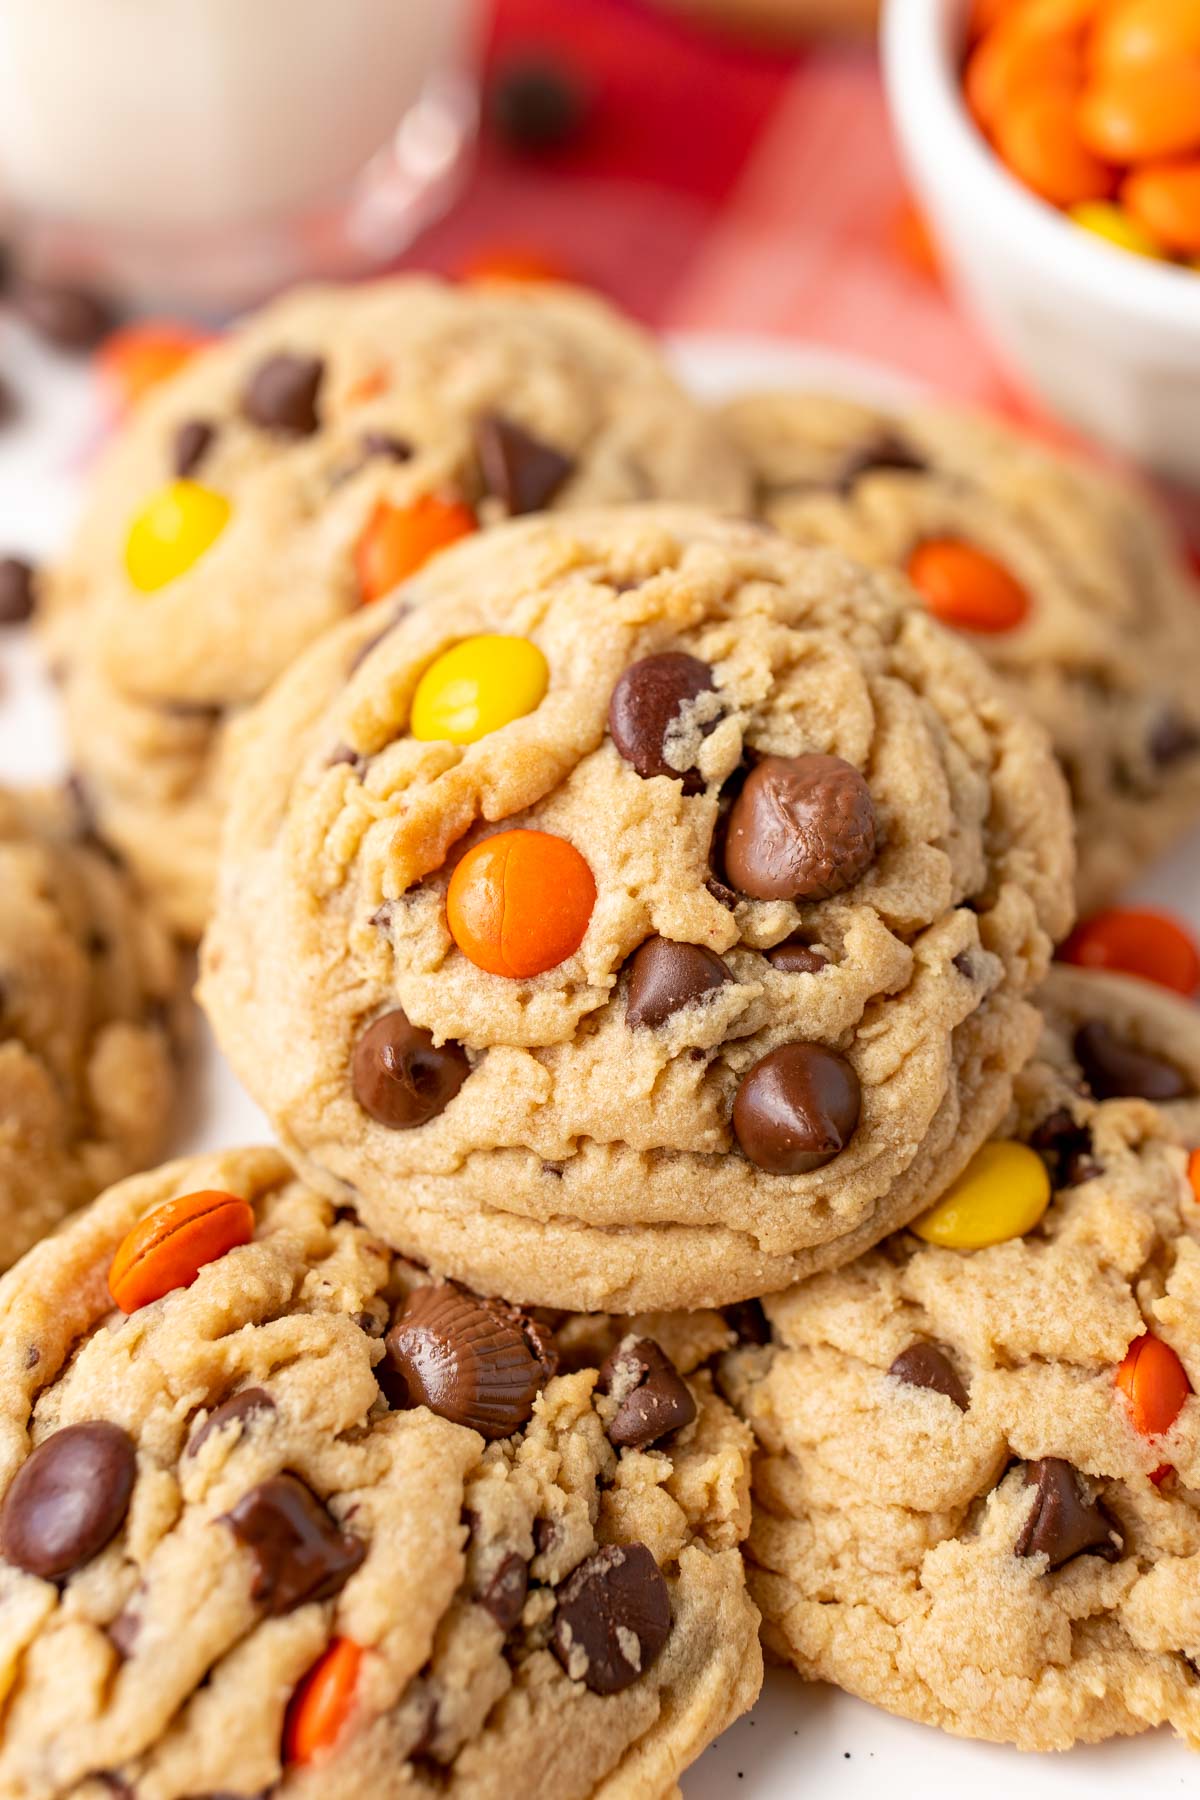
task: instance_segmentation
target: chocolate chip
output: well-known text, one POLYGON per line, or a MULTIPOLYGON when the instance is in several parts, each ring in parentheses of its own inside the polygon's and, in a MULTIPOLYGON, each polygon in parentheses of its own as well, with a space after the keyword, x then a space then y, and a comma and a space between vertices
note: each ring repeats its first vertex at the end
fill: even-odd
POLYGON ((411 459, 414 453, 413 444, 399 436, 382 430, 374 429, 363 433, 359 443, 365 457, 383 459, 396 463, 402 463, 411 459))
POLYGON ((286 352, 269 356, 253 370, 242 392, 242 411, 249 421, 265 430, 282 435, 300 437, 313 434, 320 426, 317 401, 324 374, 324 364, 319 358, 286 352))
POLYGON ((356 1099, 370 1117, 390 1129, 405 1130, 422 1126, 441 1113, 459 1091, 471 1070, 463 1048, 452 1040, 436 1046, 431 1033, 413 1025, 399 1007, 375 1020, 360 1036, 352 1058, 352 1084, 356 1099))
POLYGON ((519 1622, 524 1607, 528 1584, 528 1573, 526 1561, 514 1551, 504 1556, 497 1569, 477 1595, 478 1602, 489 1612, 497 1624, 506 1634, 519 1622))
POLYGON ((860 1083, 851 1065, 839 1054, 812 1043, 788 1043, 757 1061, 743 1078, 733 1105, 732 1125, 740 1147, 749 1160, 769 1173, 794 1175, 811 1171, 829 1162, 846 1147, 858 1125, 861 1103, 860 1083))
POLYGON ((929 466, 924 459, 895 433, 885 432, 849 453, 837 477, 835 488, 842 494, 850 494, 860 479, 870 473, 883 471, 923 473, 929 466))
POLYGON ((1166 712, 1156 721, 1149 734, 1147 746, 1152 761, 1158 768, 1167 768, 1195 754, 1200 748, 1200 729, 1175 712, 1166 712))
POLYGON ((739 1342, 761 1347, 771 1343, 770 1325, 761 1302, 755 1298, 727 1306, 722 1309, 722 1316, 736 1335, 739 1342))
POLYGON ((654 936, 641 945, 630 960, 626 1021, 631 1028, 660 1026, 675 1013, 732 980, 731 973, 721 957, 705 946, 675 942, 654 936))
POLYGON ((172 450, 172 469, 177 478, 184 479, 193 475, 203 460, 216 437, 215 427, 203 419, 191 419, 180 424, 174 435, 172 450))
POLYGON ((648 1547, 637 1542, 624 1546, 606 1544, 582 1562, 558 1588, 551 1647, 569 1676, 600 1695, 623 1691, 651 1666, 667 1641, 671 1627, 671 1605, 667 1586, 648 1547))
POLYGON ((34 332, 58 349, 74 352, 89 351, 111 330, 115 322, 115 313, 110 304, 96 293, 73 285, 23 278, 13 286, 11 301, 17 313, 34 332))
POLYGON ((39 1347, 31 1344, 27 1346, 23 1359, 24 1368, 31 1369, 37 1367, 41 1359, 41 1352, 39 1347))
POLYGON ((969 951, 961 951, 952 958, 952 965, 966 980, 974 982, 976 978, 976 972, 973 957, 969 951))
POLYGON ((136 1454, 129 1435, 113 1423, 95 1421, 63 1427, 34 1450, 15 1475, 0 1510, 0 1548, 9 1562, 32 1574, 51 1580, 61 1580, 95 1557, 119 1531, 128 1509, 136 1473, 136 1454))
POLYGON ((791 758, 768 756, 752 770, 731 810, 725 842, 725 873, 735 888, 755 899, 823 900, 857 883, 875 859, 876 819, 869 788, 860 773, 840 757, 814 754, 791 758))
POLYGON ((1077 1470, 1066 1460, 1051 1457, 1034 1461, 1026 1466, 1026 1481, 1037 1489, 1032 1509, 1014 1545, 1015 1554, 1026 1558, 1043 1552, 1048 1558, 1048 1570, 1056 1570, 1081 1553, 1095 1554, 1112 1563, 1120 1559, 1124 1548, 1123 1529, 1099 1500, 1086 1501, 1082 1496, 1077 1470))
POLYGON ((1167 1060, 1137 1047, 1118 1037, 1106 1023, 1100 1020, 1091 1020, 1079 1027, 1074 1037, 1074 1053, 1093 1095, 1100 1100, 1133 1097, 1160 1102, 1181 1098, 1191 1092, 1190 1085, 1180 1070, 1167 1060))
POLYGON ((25 559, 11 556, 0 559, 0 625, 9 625, 27 622, 34 612, 36 596, 36 573, 32 564, 25 559))
POLYGON ((286 1473, 265 1480, 246 1494, 223 1518, 238 1542, 252 1553, 257 1568, 250 1594, 272 1618, 282 1615, 301 1605, 334 1597, 363 1561, 367 1550, 359 1538, 342 1530, 310 1489, 294 1475, 286 1473))
POLYGON ((242 1425, 244 1435, 252 1419, 261 1414, 273 1414, 276 1409, 273 1399, 267 1391, 257 1386, 242 1390, 212 1410, 202 1424, 194 1430, 187 1444, 186 1455, 194 1458, 213 1434, 235 1423, 242 1425))
POLYGON ((509 514, 520 515, 543 510, 570 476, 575 466, 572 459, 504 416, 492 412, 476 420, 474 432, 476 450, 486 491, 501 501, 509 514))
POLYGON ((812 948, 798 938, 791 938, 767 950, 767 960, 777 969, 785 973, 811 973, 819 971, 827 965, 828 959, 823 953, 812 948))
POLYGON ((489 111, 497 133, 511 149, 527 154, 541 153, 564 146, 579 131, 588 107, 584 90, 570 72, 551 62, 534 60, 513 63, 502 69, 493 84, 489 111))
POLYGON ((426 1406, 439 1416, 475 1430, 488 1439, 508 1438, 531 1418, 535 1397, 555 1370, 556 1358, 548 1335, 535 1321, 501 1302, 483 1300, 448 1282, 421 1286, 412 1293, 385 1337, 387 1357, 380 1381, 394 1406, 426 1406))
POLYGON ((608 1439, 617 1448, 644 1448, 695 1420, 697 1408, 691 1391, 661 1347, 652 1338, 625 1338, 608 1357, 600 1370, 598 1384, 600 1392, 618 1399, 618 1409, 607 1428, 608 1439))
POLYGON ((917 1341, 896 1356, 890 1367, 889 1374, 907 1385, 934 1391, 950 1400, 961 1411, 967 1411, 969 1403, 967 1392, 958 1374, 946 1353, 937 1344, 927 1341, 917 1341))
POLYGON ((706 889, 717 902, 728 910, 735 910, 738 903, 738 895, 725 884, 715 877, 709 877, 704 884, 706 889))
POLYGON ((715 687, 711 667, 699 659, 683 652, 667 652, 645 657, 624 670, 612 693, 608 716, 609 730, 618 752, 646 780, 659 775, 681 780, 684 794, 694 794, 703 790, 705 780, 694 767, 682 772, 666 760, 667 742, 683 705, 715 687))
POLYGON ((127 1607, 107 1627, 106 1634, 121 1657, 126 1661, 133 1655, 141 1628, 141 1619, 137 1612, 127 1607))
POLYGON ((1090 1128, 1076 1123, 1068 1108, 1057 1109, 1038 1125, 1029 1137, 1029 1144, 1047 1163, 1056 1189, 1066 1189, 1091 1179, 1101 1170, 1093 1154, 1093 1140, 1090 1128))

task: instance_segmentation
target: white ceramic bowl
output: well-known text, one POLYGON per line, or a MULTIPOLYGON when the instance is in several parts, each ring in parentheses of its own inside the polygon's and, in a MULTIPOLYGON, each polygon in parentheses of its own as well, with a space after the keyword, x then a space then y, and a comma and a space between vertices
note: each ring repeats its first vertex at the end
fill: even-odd
POLYGON ((958 77, 967 0, 888 0, 883 22, 883 52, 891 113, 914 190, 932 225, 951 278, 1011 372, 1060 416, 1121 454, 1200 489, 1200 272, 1159 264, 1118 249, 1075 226, 1015 181, 978 133, 961 98, 958 77))

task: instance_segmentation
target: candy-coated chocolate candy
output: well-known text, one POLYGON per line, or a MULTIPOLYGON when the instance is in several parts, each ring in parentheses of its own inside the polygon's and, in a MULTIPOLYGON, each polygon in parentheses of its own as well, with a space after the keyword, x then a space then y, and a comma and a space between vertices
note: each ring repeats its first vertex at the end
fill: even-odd
POLYGON ((1089 148, 1082 137, 1077 116, 1077 98, 1072 92, 1059 89, 1037 90, 1018 99, 996 122, 995 139, 1000 155, 1015 175, 1037 194, 1056 206, 1067 207, 1086 201, 1108 198, 1116 185, 1116 171, 1089 148))
POLYGON ((354 561, 362 600, 369 603, 382 596, 421 567, 437 551, 478 528, 472 510, 460 501, 435 495, 423 495, 401 508, 381 501, 370 516, 354 551, 354 561))
POLYGON ((447 915, 450 931, 461 952, 486 972, 513 978, 528 978, 554 968, 577 951, 586 933, 596 898, 595 880, 583 856, 564 839, 538 831, 516 828, 484 839, 465 854, 451 878, 447 895, 447 915))
POLYGON ((1149 1437, 1161 1435, 1171 1428, 1192 1388, 1180 1359, 1172 1348, 1149 1332, 1134 1340, 1117 1372, 1116 1385, 1129 1402, 1133 1423, 1140 1434, 1149 1437))
POLYGON ((1084 68, 1082 46, 1075 34, 1047 35, 1030 31, 1023 24, 1023 13, 1017 13, 988 35, 970 57, 964 77, 965 94, 974 117, 991 133, 1017 103, 1034 93, 1053 90, 1076 94, 1082 84, 1084 68))
POLYGON ((441 740, 468 745, 535 710, 546 696, 550 671, 542 651, 526 639, 489 633, 464 640, 437 658, 423 674, 413 699, 410 723, 411 736, 423 741, 441 740))
POLYGON ((1188 1179, 1194 1199, 1200 1204, 1200 1149, 1192 1149, 1189 1155, 1188 1166, 1188 1179))
POLYGON ((188 571, 217 542, 228 522, 232 510, 227 497, 194 481, 182 478, 171 482, 151 498, 131 524, 124 558, 129 579, 137 590, 148 593, 161 589, 188 571))
POLYGON ((1031 607, 1027 591, 1003 565, 973 545, 954 539, 928 539, 919 544, 909 559, 906 572, 930 611, 943 623, 955 628, 986 634, 998 634, 1014 629, 1024 621, 1031 607))
POLYGON ((1043 1160, 1025 1144, 1005 1140, 986 1143, 941 1200, 909 1228, 926 1242, 953 1249, 975 1250, 1022 1236, 1037 1226, 1051 1199, 1050 1179, 1043 1160))
POLYGON ((1148 908, 1109 908, 1082 920, 1059 949, 1059 959, 1076 966, 1108 970, 1140 977, 1190 998, 1200 984, 1200 951, 1192 937, 1182 925, 1167 914, 1148 908))
POLYGON ((308 1765, 333 1748, 344 1729, 352 1712, 364 1653, 358 1645, 348 1638, 334 1638, 297 1688, 287 1709, 283 1738, 283 1759, 285 1766, 308 1765))
POLYGON ((1108 201, 1084 203, 1071 209, 1070 216, 1081 228, 1123 250, 1152 259, 1162 259, 1165 254, 1163 245, 1123 208, 1108 201))
POLYGON ((1079 133, 1089 152, 1110 163, 1131 164, 1185 156, 1200 151, 1200 58, 1167 60, 1128 68, 1104 78, 1082 95, 1077 114, 1079 133))
POLYGON ((1175 58, 1200 57, 1200 0, 1115 0, 1099 16, 1089 46, 1091 66, 1100 74, 1113 74, 1134 66, 1157 63, 1175 58))
POLYGON ((129 1232, 116 1252, 108 1278, 113 1301, 128 1314, 176 1289, 192 1285, 204 1265, 251 1241, 255 1222, 251 1206, 242 1198, 219 1191, 201 1191, 169 1201, 154 1210, 129 1232))
POLYGON ((525 246, 496 244, 484 247, 470 255, 462 264, 460 274, 462 280, 469 282, 505 282, 526 283, 549 282, 579 282, 581 278, 562 261, 548 253, 525 246))
POLYGON ((169 321, 144 321, 118 329, 107 338, 97 355, 97 366, 102 379, 122 412, 132 407, 149 391, 174 375, 216 339, 185 324, 169 321))
POLYGON ((1123 206, 1140 225, 1174 251, 1191 256, 1200 255, 1200 156, 1185 160, 1147 165, 1133 171, 1124 182, 1120 195, 1123 206))

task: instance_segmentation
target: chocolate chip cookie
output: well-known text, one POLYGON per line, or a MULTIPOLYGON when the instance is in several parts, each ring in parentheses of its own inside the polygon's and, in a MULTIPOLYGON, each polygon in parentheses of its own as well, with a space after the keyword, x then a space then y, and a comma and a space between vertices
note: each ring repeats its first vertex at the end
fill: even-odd
POLYGON ((6 1267, 67 1214, 114 1181, 151 1162, 164 1150, 175 1107, 178 1053, 188 1032, 182 975, 164 932, 145 915, 126 877, 97 846, 75 797, 67 792, 0 790, 0 1083, 3 1093, 3 1122, 0 1126, 0 1267, 6 1267))
POLYGON ((871 564, 906 570, 930 610, 970 640, 1002 678, 1013 701, 1027 706, 1050 733, 1073 795, 1077 823, 1080 905, 1087 911, 1111 897, 1200 816, 1200 703, 1191 674, 1200 655, 1200 592, 1149 499, 1106 473, 1057 456, 995 421, 924 410, 889 415, 825 396, 775 394, 748 397, 728 405, 722 417, 758 470, 760 515, 800 542, 834 545, 871 564))
POLYGON ((5 1404, 0 1436, 0 1596, 6 1700, 0 1787, 38 1800, 110 1794, 185 1800, 203 1794, 320 1794, 336 1800, 415 1794, 669 1800, 681 1769, 757 1696, 762 1664, 738 1546, 749 1520, 749 1436, 697 1365, 732 1340, 723 1320, 552 1321, 423 1277, 341 1210, 302 1186, 276 1153, 258 1149, 176 1163, 114 1188, 0 1281, 5 1404))
POLYGON ((901 584, 758 528, 676 508, 646 508, 514 523, 447 552, 404 591, 385 636, 370 616, 337 627, 295 665, 247 725, 234 789, 218 905, 202 958, 202 994, 222 1044, 310 1181, 332 1197, 354 1199, 380 1235, 443 1272, 525 1302, 612 1310, 727 1304, 856 1253, 919 1210, 998 1123, 1038 1027, 1025 998, 1070 913, 1071 845, 1065 793, 1040 729, 1012 713, 976 656, 907 602, 901 584))
POLYGON ((299 291, 259 313, 147 399, 104 458, 73 546, 46 586, 51 652, 61 669, 73 752, 104 835, 121 850, 174 927, 198 938, 208 909, 229 735, 236 717, 326 625, 378 598, 446 541, 514 513, 673 496, 745 511, 750 487, 741 457, 672 380, 651 341, 598 299, 564 288, 458 287, 409 276, 369 285, 299 291))
POLYGON ((767 1300, 769 1344, 750 1344, 723 1360, 721 1383, 756 1431, 755 1518, 748 1549, 751 1590, 765 1616, 766 1645, 808 1677, 830 1681, 891 1711, 956 1733, 1045 1751, 1167 1723, 1200 1750, 1200 1317, 1200 1216, 1166 1090, 1166 1045, 1180 1074, 1200 1060, 1200 1023, 1182 1002, 1121 978, 1066 970, 1042 990, 1048 1024, 1042 1054, 1018 1079, 1015 1111, 955 1189, 911 1227, 856 1263, 767 1300))

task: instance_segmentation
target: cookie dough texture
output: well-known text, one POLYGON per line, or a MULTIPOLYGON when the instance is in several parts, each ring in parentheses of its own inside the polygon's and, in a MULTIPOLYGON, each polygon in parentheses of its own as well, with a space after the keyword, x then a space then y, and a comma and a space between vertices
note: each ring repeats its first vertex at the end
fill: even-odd
MULTIPOLYGON (((1059 1146, 1048 1153, 1056 1191, 1041 1224, 1027 1237, 970 1253, 928 1246, 903 1233, 840 1272, 818 1276, 768 1303, 773 1344, 727 1357, 721 1379, 760 1439, 749 1562, 751 1591, 764 1612, 766 1645, 809 1678, 828 1680, 893 1712, 959 1734, 1048 1751, 1167 1723, 1200 1750, 1200 1400, 1189 1396, 1168 1434, 1152 1440, 1139 1435, 1113 1378, 1131 1343, 1148 1329, 1176 1351, 1194 1388, 1200 1387, 1200 1220, 1185 1177, 1185 1152, 1160 1110, 1137 1098, 1097 1102, 1079 1088, 1079 1069, 1059 1070, 1059 1045, 1076 1027, 1048 998, 1048 1052, 1018 1080, 1018 1105, 1005 1133, 1059 1146), (1080 1506, 1096 1501, 1124 1540, 1116 1560, 1080 1553, 1054 1567, 1048 1554, 1015 1552, 1039 1501, 1026 1473, 1041 1458, 1063 1459, 1080 1506), (909 1384, 888 1371, 913 1344, 936 1345, 966 1391, 964 1412, 944 1393, 909 1384)), ((1110 980, 1083 975, 1094 986, 1088 1016, 1127 1025, 1110 1004, 1110 980)), ((1187 1020, 1196 1054, 1197 1022, 1181 1003, 1167 1000, 1181 1030, 1187 1020)))
POLYGON ((0 1267, 6 1267, 71 1211, 110 1184, 161 1156, 173 1114, 177 1080, 176 1049, 186 1029, 181 975, 167 938, 139 905, 126 878, 88 837, 76 803, 65 793, 0 789, 0 1085, 4 1095, 0 1132, 0 1267))
POLYGON ((905 602, 898 584, 760 530, 680 509, 653 508, 514 524, 448 552, 412 585, 419 604, 367 652, 375 622, 357 619, 329 634, 279 684, 244 733, 216 915, 203 953, 202 996, 224 1048, 314 1186, 357 1202, 380 1235, 440 1270, 515 1299, 582 1309, 725 1304, 851 1256, 927 1205, 1005 1113, 1012 1076, 1032 1051, 1038 1022, 1025 1000, 1069 914, 1070 834, 1063 788, 1039 728, 1013 716, 975 655, 905 602), (749 900, 720 885, 722 802, 753 756, 835 753, 867 777, 879 846, 857 883, 821 901, 749 900), (563 836, 589 863, 598 897, 579 951, 548 973, 523 980, 485 973, 458 950, 446 926, 446 884, 459 854, 502 824, 563 836), (729 1119, 741 1078, 769 1051, 799 1042, 844 1055, 862 1088, 861 1122, 841 1154, 805 1174, 769 1174, 737 1150, 729 1119), (434 658, 458 639, 496 631, 530 638, 548 658, 550 689, 538 709, 464 748, 406 735, 413 687, 434 658), (368 1116, 355 1098, 350 1064, 363 1029, 396 1006, 437 1041, 463 1045, 471 1071, 441 1112, 419 1128, 395 1131, 368 1116), (671 755, 703 777, 643 776, 617 750, 605 724, 615 683, 640 658, 678 651, 709 664, 716 684, 681 712, 671 755), (655 1026, 628 1024, 629 958, 651 934, 722 955, 731 978, 655 1026), (764 952, 797 933, 818 950, 813 973, 776 969, 764 952))
POLYGON ((74 543, 50 584, 52 654, 64 671, 69 735, 100 823, 179 931, 198 938, 209 904, 230 723, 323 628, 360 605, 353 549, 379 501, 402 507, 423 495, 455 496, 476 507, 482 524, 504 515, 503 500, 484 493, 474 434, 481 418, 498 413, 571 461, 571 471, 552 497, 555 507, 675 497, 744 512, 750 492, 742 461, 715 425, 676 387, 649 338, 597 299, 565 288, 460 287, 409 276, 368 285, 300 290, 258 313, 145 401, 104 457, 74 543), (132 518, 174 477, 180 429, 198 423, 212 434, 192 477, 230 500, 231 519, 217 542, 190 570, 151 594, 133 588, 124 567, 125 544, 132 518), (277 354, 317 359, 321 365, 313 430, 272 429, 246 414, 245 395, 256 370, 277 354))
POLYGON ((968 635, 1003 680, 1013 702, 1026 706, 1050 733, 1073 795, 1077 825, 1079 902, 1086 911, 1110 898, 1200 816, 1200 702, 1192 676, 1200 651, 1200 592, 1150 499, 1105 472, 1052 453, 994 420, 918 408, 893 415, 827 396, 764 393, 735 400, 721 418, 755 465, 760 515, 801 543, 832 545, 872 565, 903 569, 921 541, 958 537, 1003 564, 1033 602, 1024 624, 1005 632, 968 635))
MULTIPOLYGON (((423 1408, 390 1412, 375 1380, 390 1312, 419 1273, 398 1263, 363 1227, 300 1185, 276 1153, 262 1149, 176 1163, 114 1189, 0 1282, 0 1486, 5 1492, 32 1449, 69 1425, 102 1419, 130 1434, 137 1477, 123 1528, 91 1561, 57 1585, 0 1563, 0 1672, 4 1709, 0 1788, 15 1800, 98 1800, 114 1792, 164 1800, 214 1793, 320 1795, 322 1800, 429 1794, 667 1799, 687 1761, 756 1697, 762 1666, 737 1545, 749 1519, 749 1435, 693 1364, 732 1339, 720 1318, 656 1322, 688 1377, 698 1416, 664 1449, 613 1451, 593 1363, 549 1379, 522 1431, 494 1443, 423 1408), (671 1627, 661 1654, 620 1692, 602 1695, 567 1675, 550 1648, 556 1587, 600 1545, 646 1545, 669 1588, 671 1627), (194 1283, 124 1319, 107 1300, 107 1269, 124 1233, 159 1202, 206 1187, 240 1194, 255 1208, 254 1241, 205 1266, 194 1283), (226 1517, 258 1485, 282 1474, 301 1480, 363 1554, 336 1594, 281 1610, 255 1591, 256 1556, 236 1539, 226 1517), (281 1737, 289 1696, 335 1636, 364 1650, 350 1721, 322 1761, 281 1769, 281 1737), (527 1568, 525 1604, 506 1632, 493 1586, 499 1569, 527 1568), (204 1430, 218 1408, 246 1389, 262 1390, 256 1409, 204 1430)), ((576 1328, 581 1342, 605 1327, 596 1320, 576 1328)))

